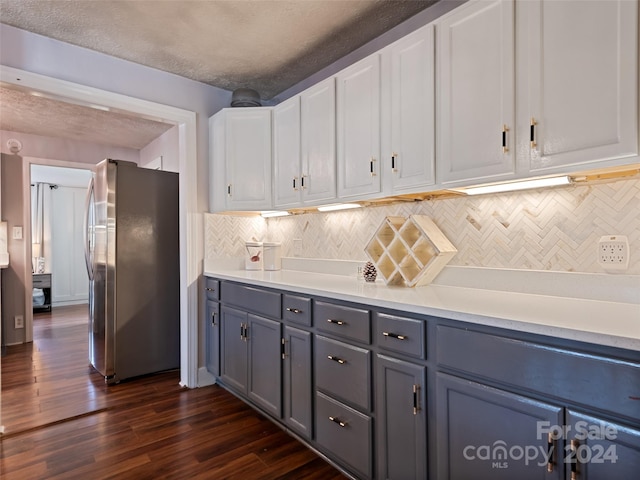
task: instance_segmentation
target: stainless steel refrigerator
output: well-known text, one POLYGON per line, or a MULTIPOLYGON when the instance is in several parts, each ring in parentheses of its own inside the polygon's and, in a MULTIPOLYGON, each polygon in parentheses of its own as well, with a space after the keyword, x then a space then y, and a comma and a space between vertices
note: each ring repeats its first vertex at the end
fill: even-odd
POLYGON ((98 164, 87 194, 85 255, 89 277, 89 359, 92 366, 105 377, 106 383, 115 383, 128 378, 178 368, 180 363, 179 251, 178 174, 169 172, 139 168, 136 163, 107 159, 98 164))

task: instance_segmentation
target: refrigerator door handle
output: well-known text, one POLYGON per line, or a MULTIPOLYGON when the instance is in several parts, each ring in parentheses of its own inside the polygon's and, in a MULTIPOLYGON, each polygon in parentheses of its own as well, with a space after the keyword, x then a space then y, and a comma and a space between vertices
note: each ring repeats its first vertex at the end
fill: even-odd
POLYGON ((88 228, 94 228, 94 225, 89 225, 90 208, 93 208, 92 201, 94 186, 94 179, 91 177, 87 192, 85 204, 85 212, 83 229, 85 237, 84 246, 85 261, 89 279, 90 281, 94 279, 93 265, 91 261, 91 241, 90 237, 96 233, 90 232, 88 228))

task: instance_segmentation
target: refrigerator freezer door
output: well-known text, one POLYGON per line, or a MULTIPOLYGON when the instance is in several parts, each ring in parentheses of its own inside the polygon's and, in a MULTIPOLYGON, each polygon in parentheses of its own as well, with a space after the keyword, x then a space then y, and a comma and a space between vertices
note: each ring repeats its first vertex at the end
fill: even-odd
MULTIPOLYGON (((93 278, 90 282, 89 352, 91 365, 107 379, 114 375, 113 352, 110 348, 113 343, 113 335, 107 333, 114 330, 107 323, 107 254, 108 228, 107 199, 110 188, 108 184, 108 172, 109 162, 103 161, 97 165, 95 177, 92 183, 93 189, 93 206, 89 205, 89 209, 93 210, 94 229, 93 234, 93 255, 92 268, 93 278)), ((115 172, 111 172, 112 182, 115 172)), ((91 217, 89 211, 86 216, 91 217)), ((115 186, 111 184, 111 189, 115 186)))

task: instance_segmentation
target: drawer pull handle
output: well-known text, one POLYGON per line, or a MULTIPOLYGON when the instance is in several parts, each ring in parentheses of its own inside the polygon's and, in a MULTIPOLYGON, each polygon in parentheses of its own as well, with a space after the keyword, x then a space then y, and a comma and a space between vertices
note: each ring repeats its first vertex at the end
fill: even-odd
POLYGON ((547 457, 548 455, 547 472, 552 473, 554 469, 555 459, 555 451, 556 453, 555 445, 555 441, 553 433, 549 431, 548 436, 548 442, 547 449, 548 447, 547 457))
POLYGON ((503 153, 508 153, 509 151, 507 144, 507 132, 509 132, 509 129, 506 124, 504 126, 503 124, 502 135, 502 149, 503 153))
POLYGON ((577 452, 580 445, 579 440, 573 439, 570 443, 570 457, 569 462, 571 463, 570 478, 572 480, 577 480, 578 476, 578 461, 577 452))
POLYGON ((213 288, 207 287, 206 290, 209 291, 214 292, 216 291, 215 288, 213 288))
POLYGON ((347 423, 342 421, 336 417, 330 416, 329 415, 329 420, 337 424, 341 427, 343 427, 343 428, 347 426, 347 423))
POLYGON ((330 323, 334 324, 339 325, 341 326, 347 324, 344 321, 331 319, 327 319, 327 322, 330 323))
POLYGON ((345 364, 347 363, 346 360, 330 355, 328 355, 327 358, 340 364, 345 364))
POLYGON ((413 415, 417 415, 420 410, 419 400, 419 396, 420 386, 415 384, 413 386, 413 415))
POLYGON ((530 148, 534 150, 537 146, 537 144, 535 138, 535 128, 538 124, 536 120, 532 116, 530 123, 530 148))
POLYGON ((216 312, 212 312, 211 315, 212 326, 216 326, 216 312))
POLYGON ((383 336, 394 338, 400 340, 406 340, 407 338, 406 336, 388 332, 383 332, 383 336))
POLYGON ((302 311, 296 308, 291 308, 287 307, 286 310, 286 311, 291 312, 295 314, 299 314, 303 312, 302 311))

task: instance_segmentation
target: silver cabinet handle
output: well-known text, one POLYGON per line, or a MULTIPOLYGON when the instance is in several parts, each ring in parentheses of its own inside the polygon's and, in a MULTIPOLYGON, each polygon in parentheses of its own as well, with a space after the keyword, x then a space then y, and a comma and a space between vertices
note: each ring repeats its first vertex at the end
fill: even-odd
POLYGON ((406 336, 388 332, 382 332, 383 336, 384 336, 397 339, 400 340, 406 340, 407 337, 406 336))
POLYGON ((332 355, 328 355, 327 358, 340 364, 345 364, 347 363, 346 360, 340 358, 332 355))
POLYGON ((286 311, 291 312, 295 314, 299 314, 303 312, 302 311, 296 308, 291 308, 287 307, 286 310, 286 311))
POLYGON ((337 418, 338 417, 329 416, 328 419, 333 422, 337 424, 341 427, 343 427, 343 428, 347 426, 347 423, 337 418))
POLYGON ((327 322, 333 324, 339 325, 341 326, 347 324, 344 321, 331 319, 327 319, 327 322))

